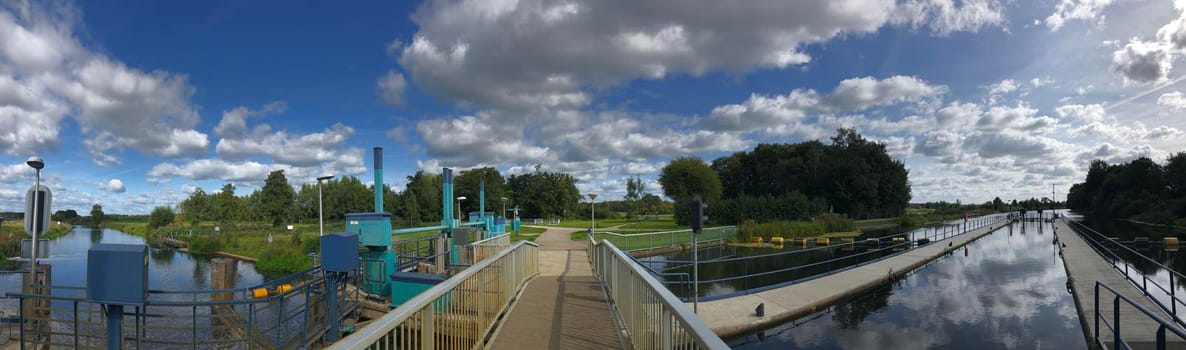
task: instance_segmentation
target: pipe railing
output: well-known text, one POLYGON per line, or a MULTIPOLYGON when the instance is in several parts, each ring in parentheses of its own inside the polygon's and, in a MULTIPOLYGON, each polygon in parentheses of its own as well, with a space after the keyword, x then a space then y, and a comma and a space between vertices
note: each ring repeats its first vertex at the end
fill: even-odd
POLYGON ((633 349, 728 349, 727 345, 698 317, 678 298, 631 257, 607 240, 595 243, 590 240, 590 256, 595 277, 599 279, 607 290, 610 302, 626 330, 633 349))
MULTIPOLYGON (((692 233, 690 229, 668 231, 648 233, 623 234, 612 232, 595 232, 596 238, 611 241, 620 249, 627 252, 638 252, 666 248, 679 247, 690 244, 692 240, 692 233)), ((701 244, 727 240, 736 236, 737 230, 736 226, 723 226, 703 229, 697 237, 697 242, 701 244)))
POLYGON ((497 321, 530 278, 538 274, 538 245, 528 241, 520 241, 418 295, 357 332, 329 346, 329 349, 473 349, 482 346, 497 321))
POLYGON ((1186 321, 1179 317, 1177 311, 1180 305, 1186 308, 1186 302, 1177 294, 1177 282, 1186 281, 1186 276, 1178 272, 1174 269, 1154 260, 1099 232, 1077 221, 1068 221, 1075 232, 1082 233, 1088 233, 1091 237, 1085 237, 1091 247, 1111 264, 1113 268, 1122 273, 1132 284, 1141 289, 1143 293, 1160 308, 1169 314, 1178 325, 1186 325, 1186 321), (1152 279, 1147 275, 1138 271, 1139 280, 1130 273, 1130 268, 1132 264, 1126 261, 1111 249, 1126 251, 1136 258, 1166 271, 1169 279, 1168 285, 1164 285, 1156 279, 1152 279), (1161 292, 1157 294, 1149 287, 1150 283, 1161 292), (1168 298, 1168 305, 1160 298, 1168 298))
POLYGON ((802 281, 872 263, 984 227, 996 224, 1007 217, 1001 213, 968 219, 967 224, 945 224, 877 238, 875 245, 867 240, 825 245, 783 252, 739 257, 721 258, 699 261, 701 272, 713 265, 727 264, 722 270, 740 272, 735 275, 700 280, 695 282, 686 277, 688 273, 673 273, 669 271, 688 267, 695 262, 688 260, 636 261, 653 274, 660 276, 672 276, 675 280, 665 278, 661 283, 671 288, 690 292, 681 296, 686 301, 690 301, 693 293, 699 293, 704 285, 716 283, 734 283, 736 291, 713 295, 700 295, 700 301, 712 300, 754 293, 797 283, 802 281), (852 251, 850 255, 837 256, 836 251, 852 251), (796 258, 810 261, 802 264, 795 265, 796 258), (828 255, 817 259, 815 255, 828 255), (904 238, 895 242, 898 237, 904 238), (928 241, 920 242, 924 238, 928 241))
POLYGON ((470 246, 470 254, 472 254, 472 262, 479 262, 497 253, 511 244, 510 235, 508 232, 503 234, 499 235, 471 243, 470 246))
MULTIPOLYGON (((1122 299, 1129 306, 1136 309, 1146 316, 1159 324, 1154 334, 1155 345, 1156 349, 1161 350, 1167 349, 1167 330, 1182 341, 1186 341, 1186 331, 1173 322, 1166 320, 1104 283, 1096 281, 1094 292, 1094 299, 1095 313, 1093 317, 1094 321, 1094 344, 1102 349, 1109 349, 1108 344, 1101 336, 1101 322, 1111 334, 1111 342, 1112 348, 1118 348, 1133 349, 1129 342, 1123 338, 1120 313, 1122 299), (1100 311, 1101 287, 1112 294, 1112 314, 1107 316, 1100 311), (1111 322, 1107 321, 1108 316, 1111 316, 1111 322)), ((1151 331, 1148 329, 1139 329, 1123 334, 1127 334, 1151 331)))

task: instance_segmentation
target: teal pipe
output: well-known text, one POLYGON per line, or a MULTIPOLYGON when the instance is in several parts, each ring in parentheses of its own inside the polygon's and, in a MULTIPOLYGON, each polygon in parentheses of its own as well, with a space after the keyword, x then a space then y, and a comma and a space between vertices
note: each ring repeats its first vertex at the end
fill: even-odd
POLYGON ((382 173, 383 167, 383 160, 382 159, 383 147, 373 147, 374 157, 374 203, 375 207, 374 212, 384 212, 383 203, 383 177, 382 173))

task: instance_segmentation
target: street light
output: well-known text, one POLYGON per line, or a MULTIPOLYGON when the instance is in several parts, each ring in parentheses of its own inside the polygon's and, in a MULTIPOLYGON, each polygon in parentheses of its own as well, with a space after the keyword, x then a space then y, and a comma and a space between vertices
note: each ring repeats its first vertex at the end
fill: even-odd
POLYGON ((456 196, 457 210, 457 220, 460 220, 461 216, 460 205, 461 201, 468 199, 464 196, 458 196, 457 198, 456 196))
POLYGON ((506 216, 506 212, 505 203, 507 199, 506 197, 501 197, 502 205, 502 210, 501 215, 505 220, 506 216))
POLYGON ((322 187, 322 182, 334 178, 334 175, 326 175, 317 178, 318 187, 319 213, 319 236, 324 236, 323 215, 323 210, 322 187))
POLYGON ((594 193, 589 193, 588 196, 590 198, 591 206, 591 227, 589 232, 590 238, 594 238, 595 222, 595 199, 598 195, 594 193))
POLYGON ((36 170, 34 191, 33 220, 33 227, 30 258, 31 256, 30 266, 32 274, 34 277, 33 281, 40 281, 36 278, 37 270, 36 272, 38 249, 37 245, 38 241, 37 233, 41 230, 40 223, 40 213, 37 212, 40 210, 40 202, 38 199, 40 196, 40 172, 44 167, 44 162, 39 156, 32 156, 27 160, 26 164, 36 170))

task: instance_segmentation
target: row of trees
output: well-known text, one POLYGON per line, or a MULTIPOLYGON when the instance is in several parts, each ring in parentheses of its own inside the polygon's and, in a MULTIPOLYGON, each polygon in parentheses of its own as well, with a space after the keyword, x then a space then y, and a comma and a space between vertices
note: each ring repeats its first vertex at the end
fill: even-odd
POLYGON ((1069 208, 1096 215, 1117 218, 1132 218, 1143 221, 1165 224, 1186 224, 1186 152, 1180 152, 1169 157, 1165 165, 1160 165, 1148 158, 1142 157, 1126 163, 1111 165, 1101 160, 1095 160, 1090 165, 1084 182, 1073 185, 1068 193, 1067 204, 1069 208))
MULTIPOLYGON (((569 174, 540 171, 538 166, 534 172, 504 178, 495 168, 485 167, 460 172, 454 179, 454 195, 467 197, 459 205, 460 215, 479 209, 479 188, 481 182, 485 182, 485 209, 490 212, 500 213, 505 203, 507 209, 519 206, 521 217, 555 218, 560 217, 576 217, 581 214, 579 207, 581 196, 575 185, 576 180, 569 174)), ((241 221, 263 221, 275 225, 293 221, 314 220, 318 217, 318 184, 304 184, 296 191, 289 184, 282 170, 270 172, 263 187, 245 196, 237 196, 235 185, 225 184, 219 192, 208 193, 199 187, 177 206, 185 221, 193 226, 207 221, 228 224, 241 221)), ((420 171, 407 177, 408 182, 404 191, 396 192, 383 184, 384 211, 393 213, 397 222, 409 225, 440 222, 442 218, 441 175, 420 171)), ((342 220, 347 213, 373 211, 373 185, 368 186, 355 177, 344 177, 326 181, 321 185, 325 219, 330 220, 342 220)), ((653 203, 658 197, 643 197, 636 201, 646 203, 647 208, 661 209, 661 205, 653 203)), ((160 222, 165 222, 166 213, 154 211, 160 222)))
POLYGON ((763 220, 806 219, 825 211, 845 214, 853 218, 894 217, 903 215, 911 197, 907 171, 903 163, 889 156, 883 144, 866 140, 853 129, 840 129, 829 146, 815 140, 794 144, 760 144, 751 151, 744 151, 716 159, 709 165, 697 158, 683 158, 673 161, 663 168, 659 179, 666 195, 675 201, 676 221, 686 222, 686 204, 697 194, 710 203, 709 212, 717 223, 736 223, 744 219, 763 220), (763 207, 780 207, 788 210, 767 210, 763 207))

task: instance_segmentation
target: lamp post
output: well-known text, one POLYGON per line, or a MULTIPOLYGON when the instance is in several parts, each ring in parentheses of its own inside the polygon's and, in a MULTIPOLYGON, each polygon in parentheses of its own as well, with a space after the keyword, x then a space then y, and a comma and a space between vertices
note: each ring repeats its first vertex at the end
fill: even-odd
POLYGON ((41 190, 40 187, 40 172, 44 167, 44 162, 40 157, 32 156, 27 160, 26 164, 36 170, 34 192, 33 219, 33 227, 31 247, 30 262, 31 270, 34 277, 34 281, 37 281, 36 276, 36 271, 38 251, 37 242, 38 244, 38 233, 42 230, 40 216, 44 213, 37 213, 40 209, 40 203, 39 199, 41 190))
POLYGON ((598 195, 594 193, 590 193, 587 195, 590 199, 591 205, 591 227, 589 232, 590 234, 590 238, 594 238, 595 242, 594 232, 595 228, 595 199, 598 195))
POLYGON ((502 205, 502 210, 500 215, 505 219, 506 217, 506 212, 505 203, 507 199, 506 197, 501 197, 502 205))
POLYGON ((317 178, 318 189, 319 211, 319 236, 324 236, 323 215, 323 203, 322 186, 322 182, 334 178, 334 175, 326 175, 317 178))
POLYGON ((458 196, 457 198, 456 196, 457 210, 457 220, 460 220, 461 216, 460 205, 461 201, 465 200, 468 198, 464 196, 458 196))

